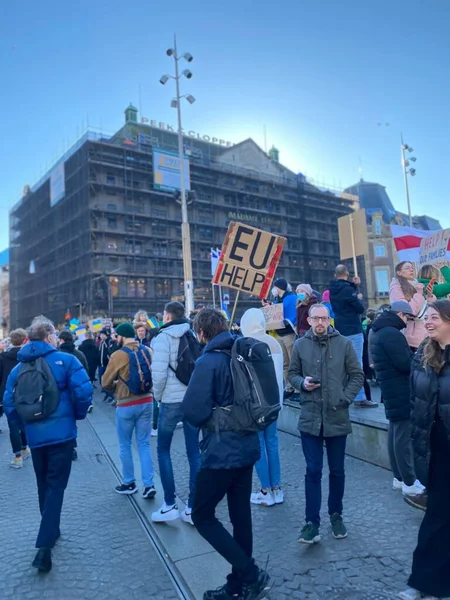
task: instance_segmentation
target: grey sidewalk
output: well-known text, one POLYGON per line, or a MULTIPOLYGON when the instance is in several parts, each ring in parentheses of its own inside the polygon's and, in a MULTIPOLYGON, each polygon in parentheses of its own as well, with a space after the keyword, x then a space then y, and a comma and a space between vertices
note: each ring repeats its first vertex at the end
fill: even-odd
POLYGON ((48 575, 40 575, 30 566, 36 552, 34 548, 39 520, 38 504, 32 460, 25 461, 24 469, 16 470, 8 468, 11 456, 6 421, 2 418, 0 440, 0 535, 1 544, 0 579, 0 598, 19 600, 142 600, 147 598, 174 600, 180 597, 155 549, 151 545, 128 500, 114 493, 113 488, 117 481, 88 423, 80 422, 79 460, 74 463, 63 509, 61 528, 62 535, 54 550, 54 568, 48 575))
MULTIPOLYGON (((405 588, 419 526, 424 513, 406 505, 400 493, 391 490, 392 478, 391 472, 349 457, 346 458, 347 484, 344 506, 344 516, 349 529, 349 539, 337 541, 332 538, 326 508, 328 481, 324 476, 324 506, 321 544, 313 547, 300 546, 296 541, 304 518, 304 482, 305 466, 299 439, 286 434, 280 434, 282 470, 286 500, 283 505, 271 508, 253 507, 256 558, 262 566, 269 560, 268 568, 274 583, 270 596, 271 600, 284 600, 288 598, 314 600, 325 598, 329 600, 373 600, 395 598, 398 591, 405 588)), ((222 585, 229 566, 200 537, 193 528, 181 522, 152 525, 171 558, 196 598, 201 599, 203 590, 222 585)), ((113 460, 119 465, 117 441, 113 425, 115 417, 115 409, 96 400, 96 409, 90 418, 113 460)), ((178 496, 181 506, 188 496, 188 471, 182 431, 175 431, 172 455, 178 496)), ((159 480, 157 480, 158 494, 153 506, 157 508, 163 500, 159 480)), ((226 505, 221 505, 218 510, 221 519, 228 524, 226 505)), ((139 501, 148 519, 154 507, 139 501)), ((152 443, 156 469, 156 439, 152 438, 152 443)))

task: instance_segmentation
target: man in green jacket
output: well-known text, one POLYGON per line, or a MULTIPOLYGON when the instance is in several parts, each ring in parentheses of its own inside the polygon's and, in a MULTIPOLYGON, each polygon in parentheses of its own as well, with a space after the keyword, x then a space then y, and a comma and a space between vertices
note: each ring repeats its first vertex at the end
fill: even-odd
POLYGON ((347 435, 351 433, 351 426, 348 409, 363 384, 364 374, 350 340, 337 332, 330 324, 330 314, 326 305, 316 304, 310 308, 308 321, 311 327, 304 337, 295 342, 288 376, 290 382, 300 393, 301 412, 298 427, 301 434, 302 446, 307 466, 305 479, 306 497, 306 521, 298 542, 312 544, 320 541, 321 484, 323 465, 323 446, 325 441, 329 467, 329 493, 328 506, 333 535, 337 539, 347 538, 347 530, 342 519, 345 478, 344 462, 347 435))

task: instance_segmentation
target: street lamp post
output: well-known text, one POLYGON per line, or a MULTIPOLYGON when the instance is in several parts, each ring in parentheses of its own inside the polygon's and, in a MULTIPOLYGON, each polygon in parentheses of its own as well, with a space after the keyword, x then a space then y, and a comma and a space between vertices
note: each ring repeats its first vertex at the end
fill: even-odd
POLYGON ((416 158, 412 156, 407 159, 406 152, 411 153, 413 152, 413 148, 404 143, 403 134, 401 134, 401 141, 402 163, 403 170, 404 176, 405 188, 407 204, 409 220, 409 226, 412 227, 412 216, 410 198, 408 179, 408 175, 412 176, 412 177, 416 175, 416 169, 411 167, 411 162, 416 162, 416 158))
POLYGON ((184 154, 184 146, 182 130, 181 107, 181 99, 184 98, 191 104, 195 103, 195 98, 191 95, 180 95, 180 80, 183 75, 188 79, 192 79, 192 72, 187 69, 180 73, 179 66, 179 61, 183 58, 188 62, 192 62, 193 58, 191 54, 187 53, 180 55, 178 53, 176 36, 174 36, 174 47, 167 50, 167 55, 173 57, 175 64, 175 76, 167 75, 162 76, 160 80, 161 84, 165 85, 169 79, 174 79, 176 86, 176 97, 171 101, 171 106, 177 109, 178 131, 178 148, 180 164, 180 199, 182 218, 182 223, 181 227, 182 235, 182 244, 183 264, 185 305, 187 314, 190 314, 194 309, 194 298, 192 266, 190 228, 188 216, 186 186, 185 181, 184 154))

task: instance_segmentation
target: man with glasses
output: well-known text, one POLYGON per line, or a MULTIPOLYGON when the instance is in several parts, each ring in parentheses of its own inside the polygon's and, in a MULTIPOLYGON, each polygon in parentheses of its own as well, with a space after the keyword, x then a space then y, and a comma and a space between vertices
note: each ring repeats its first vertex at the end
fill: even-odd
POLYGON ((302 447, 306 463, 305 487, 306 495, 306 522, 298 541, 302 543, 312 544, 320 541, 321 484, 323 465, 323 447, 325 442, 329 468, 329 489, 328 508, 334 539, 341 539, 347 537, 347 530, 342 519, 345 478, 344 462, 347 435, 351 433, 351 426, 348 408, 355 398, 364 380, 364 374, 350 340, 338 333, 330 324, 330 312, 324 304, 316 304, 310 307, 308 322, 311 327, 304 336, 295 342, 289 373, 290 384, 300 391, 301 412, 298 427, 301 434, 302 447))

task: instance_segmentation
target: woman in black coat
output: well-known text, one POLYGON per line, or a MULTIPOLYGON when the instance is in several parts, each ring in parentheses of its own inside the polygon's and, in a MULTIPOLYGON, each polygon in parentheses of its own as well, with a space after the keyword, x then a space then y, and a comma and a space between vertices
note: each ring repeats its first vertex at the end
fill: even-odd
POLYGON ((100 353, 98 348, 94 340, 92 332, 87 332, 84 340, 79 347, 79 350, 85 355, 88 365, 88 369, 89 377, 92 383, 94 383, 96 376, 96 371, 100 364, 100 353))
POLYGON ((420 346, 413 362, 411 381, 413 402, 411 417, 413 428, 413 442, 416 471, 419 480, 427 487, 428 501, 426 513, 419 532, 418 543, 413 558, 412 573, 409 580, 410 589, 399 595, 404 600, 415 600, 421 598, 444 598, 450 596, 450 300, 440 300, 430 304, 425 317, 425 325, 429 338, 420 346))

